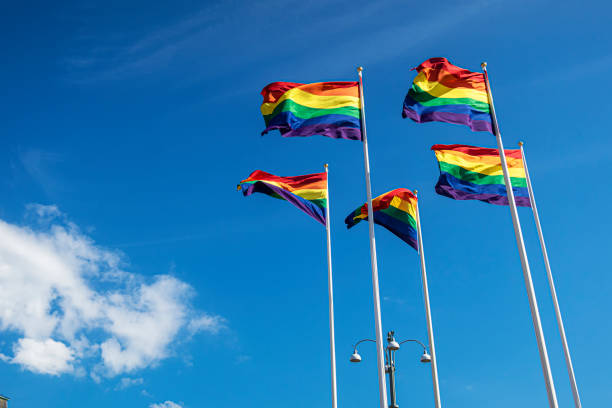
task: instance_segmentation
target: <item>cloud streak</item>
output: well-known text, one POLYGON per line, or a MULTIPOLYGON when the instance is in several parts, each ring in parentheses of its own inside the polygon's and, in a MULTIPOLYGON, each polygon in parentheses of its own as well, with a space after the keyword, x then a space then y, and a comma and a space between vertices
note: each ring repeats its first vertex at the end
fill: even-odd
POLYGON ((442 36, 474 17, 490 11, 499 4, 500 0, 480 0, 459 3, 449 2, 444 5, 445 11, 436 21, 436 29, 432 30, 431 20, 400 18, 408 7, 404 2, 392 0, 370 3, 358 8, 348 1, 339 0, 322 3, 306 3, 297 1, 283 2, 269 0, 234 7, 232 3, 221 3, 209 6, 192 15, 161 28, 153 30, 119 44, 109 45, 101 39, 78 54, 67 59, 67 64, 72 74, 84 74, 84 81, 116 80, 152 74, 161 75, 178 70, 187 70, 189 75, 180 75, 181 81, 199 81, 231 75, 244 69, 269 71, 271 60, 276 67, 285 65, 287 60, 291 61, 291 74, 302 75, 323 64, 332 75, 336 75, 334 65, 340 63, 344 66, 347 59, 357 63, 377 63, 397 56, 427 40, 442 36), (283 9, 282 23, 278 21, 277 14, 269 11, 283 9), (398 9, 397 16, 390 18, 385 10, 398 9), (383 21, 376 17, 386 15, 383 21))
POLYGON ((142 378, 134 378, 124 377, 126 378, 122 378, 118 385, 115 388, 115 390, 124 390, 131 387, 141 385, 145 384, 144 383, 144 379, 142 378))
POLYGON ((150 403, 149 408, 183 408, 182 405, 180 405, 174 402, 170 401, 166 401, 161 403, 151 404, 150 403))

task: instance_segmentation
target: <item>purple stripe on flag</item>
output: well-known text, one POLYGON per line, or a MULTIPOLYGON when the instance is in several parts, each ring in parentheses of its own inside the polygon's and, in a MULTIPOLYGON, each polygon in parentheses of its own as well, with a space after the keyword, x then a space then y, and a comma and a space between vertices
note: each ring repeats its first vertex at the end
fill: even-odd
POLYGON ((410 118, 416 122, 421 123, 436 121, 457 124, 466 125, 474 131, 487 131, 492 133, 492 127, 490 122, 482 120, 474 120, 467 114, 462 114, 438 111, 429 112, 425 112, 420 115, 415 111, 405 106, 403 108, 403 116, 410 118))
POLYGON ((292 129, 287 126, 273 126, 266 128, 262 134, 269 132, 271 130, 278 129, 283 137, 307 137, 316 135, 320 135, 336 139, 358 140, 362 140, 361 134, 361 130, 358 128, 342 126, 338 126, 333 124, 315 124, 317 125, 306 126, 295 129, 292 129))
MULTIPOLYGON (((508 205, 508 199, 507 195, 503 195, 480 193, 476 194, 458 190, 448 185, 438 183, 435 188, 435 189, 438 194, 452 198, 456 200, 478 200, 497 205, 508 205)), ((515 202, 517 206, 526 207, 530 207, 529 197, 515 196, 515 202)))

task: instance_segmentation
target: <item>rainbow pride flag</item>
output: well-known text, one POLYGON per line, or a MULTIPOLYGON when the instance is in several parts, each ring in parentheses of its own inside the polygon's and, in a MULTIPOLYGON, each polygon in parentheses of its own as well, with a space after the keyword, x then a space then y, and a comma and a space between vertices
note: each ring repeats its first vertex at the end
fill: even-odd
POLYGON ((238 190, 242 190, 244 196, 248 196, 256 192, 263 193, 276 198, 288 201, 309 215, 322 224, 326 226, 327 188, 327 173, 320 173, 290 177, 280 177, 256 169, 249 177, 238 184, 238 190))
POLYGON ((307 84, 284 82, 275 82, 268 85, 262 90, 263 102, 261 109, 266 127, 262 135, 277 128, 283 137, 288 137, 321 135, 333 138, 356 140, 361 140, 359 82, 324 82, 307 84))
MULTIPOLYGON (((435 145, 431 147, 435 154, 439 164, 440 176, 435 188, 438 194, 458 200, 478 200, 497 205, 508 205, 508 199, 498 149, 487 148, 464 145, 435 145)), ((515 200, 517 206, 529 207, 530 203, 526 181, 526 175, 520 150, 511 150, 505 149, 505 153, 515 200)))
POLYGON ((492 126, 488 96, 486 89, 484 74, 463 69, 453 65, 445 58, 430 58, 415 68, 418 73, 404 100, 402 116, 411 118, 415 122, 421 123, 434 121, 466 125, 473 131, 487 131, 492 133, 492 126))
MULTIPOLYGON (((417 244, 416 223, 416 206, 417 198, 410 190, 403 188, 398 188, 375 198, 372 202, 374 210, 374 222, 384 227, 414 248, 418 250, 417 244)), ((366 203, 347 216, 345 220, 348 230, 361 221, 368 219, 368 209, 366 203)))

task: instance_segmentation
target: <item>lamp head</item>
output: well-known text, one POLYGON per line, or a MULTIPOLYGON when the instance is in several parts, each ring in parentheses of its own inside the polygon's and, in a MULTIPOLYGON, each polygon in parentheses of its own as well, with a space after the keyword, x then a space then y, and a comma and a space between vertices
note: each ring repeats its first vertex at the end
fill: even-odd
POLYGON ((350 358, 350 362, 356 363, 361 362, 362 359, 360 355, 357 351, 358 350, 354 350, 354 352, 351 356, 350 358))
POLYGON ((400 349, 400 347, 399 343, 395 340, 394 335, 394 331, 389 331, 387 335, 388 349, 391 350, 396 351, 400 349))
POLYGON ((431 363, 432 359, 430 355, 430 353, 429 355, 425 349, 421 357, 420 361, 423 363, 431 363))

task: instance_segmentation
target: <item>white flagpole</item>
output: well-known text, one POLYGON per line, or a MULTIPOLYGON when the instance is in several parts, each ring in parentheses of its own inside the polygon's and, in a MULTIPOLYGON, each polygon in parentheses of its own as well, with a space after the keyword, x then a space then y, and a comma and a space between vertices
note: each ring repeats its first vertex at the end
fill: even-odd
POLYGON ((378 276, 373 214, 369 158, 365 118, 364 99, 362 73, 363 67, 358 67, 360 97, 361 117, 361 128, 363 143, 364 160, 366 187, 368 211, 368 217, 372 275, 375 323, 379 390, 380 408, 387 408, 387 395, 385 377, 385 368, 383 342, 381 323, 380 298, 378 276))
MULTIPOLYGON (((329 179, 327 182, 327 195, 326 218, 327 253, 328 271, 328 288, 329 310, 330 349, 331 363, 331 380, 332 402, 332 408, 337 408, 337 393, 336 370, 335 336, 334 325, 333 289, 332 272, 331 238, 330 227, 330 208, 329 185, 329 179)), ((324 164, 326 175, 328 175, 328 164, 324 164)))
MULTIPOLYGON (((432 379, 434 391, 435 405, 436 408, 441 408, 441 403, 438 378, 437 365, 437 357, 435 349, 434 336, 431 315, 429 296, 428 286, 423 246, 420 219, 418 199, 417 198, 416 209, 417 235, 418 243, 418 250, 420 257, 421 273, 423 289, 425 307, 430 350, 431 354, 431 359, 432 379)), ((416 189, 414 192, 415 196, 418 195, 416 189)))
POLYGON ((536 298, 522 234, 520 223, 513 192, 502 141, 496 118, 492 95, 488 78, 485 61, 481 65, 484 72, 488 97, 490 106, 493 130, 497 140, 497 144, 503 172, 511 214, 525 281, 534 328, 537 340, 540 358, 546 385, 548 399, 550 408, 558 408, 557 398, 549 361, 536 298))
POLYGON ((532 210, 533 212, 545 265, 549 285, 555 310, 556 318, 563 346, 565 359, 571 384, 574 402, 576 408, 581 408, 581 403, 570 354, 569 347, 567 341, 563 322, 558 301, 555 287, 550 265, 546 247, 540 222, 535 199, 528 170, 523 146, 523 142, 519 142, 523 164, 525 169, 527 186, 532 210))

